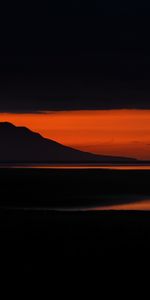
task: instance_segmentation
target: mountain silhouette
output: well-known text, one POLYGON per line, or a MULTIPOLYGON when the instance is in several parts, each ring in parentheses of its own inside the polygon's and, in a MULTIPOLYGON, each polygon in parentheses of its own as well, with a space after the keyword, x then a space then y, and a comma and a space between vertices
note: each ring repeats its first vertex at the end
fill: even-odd
POLYGON ((90 163, 99 162, 132 162, 137 161, 129 158, 119 157, 98 155, 86 152, 81 151, 68 147, 49 139, 43 137, 38 133, 33 132, 25 127, 17 127, 10 123, 6 122, 2 122, 0 125, 0 162, 3 163, 65 163, 78 163, 85 162, 90 163))

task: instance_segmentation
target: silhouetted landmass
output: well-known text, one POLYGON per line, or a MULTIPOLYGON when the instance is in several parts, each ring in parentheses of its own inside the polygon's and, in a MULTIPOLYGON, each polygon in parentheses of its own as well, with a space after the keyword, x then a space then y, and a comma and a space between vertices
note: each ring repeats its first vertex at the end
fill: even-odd
POLYGON ((25 127, 17 127, 7 122, 3 122, 5 123, 0 123, 0 162, 11 163, 53 163, 58 162, 56 163, 87 162, 91 163, 102 162, 110 162, 130 163, 135 162, 138 160, 129 158, 98 155, 73 149, 74 148, 67 147, 52 140, 44 138, 39 134, 31 131, 25 127))

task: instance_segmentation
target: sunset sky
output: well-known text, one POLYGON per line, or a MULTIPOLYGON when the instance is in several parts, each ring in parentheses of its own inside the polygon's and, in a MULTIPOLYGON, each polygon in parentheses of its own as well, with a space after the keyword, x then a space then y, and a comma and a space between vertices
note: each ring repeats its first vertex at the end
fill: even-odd
POLYGON ((0 113, 0 122, 8 121, 18 126, 25 126, 41 134, 45 137, 55 140, 63 144, 82 150, 100 154, 115 155, 134 157, 140 159, 150 159, 150 110, 129 110, 125 109, 119 110, 89 110, 75 111, 47 112, 24 114, 0 113))
POLYGON ((62 143, 83 150, 103 154, 128 156, 143 159, 150 159, 150 51, 149 26, 148 27, 150 4, 142 2, 135 5, 128 1, 116 3, 110 1, 104 2, 96 0, 90 5, 83 6, 80 1, 70 1, 70 5, 60 4, 60 11, 57 4, 52 4, 51 10, 44 11, 43 16, 40 7, 40 16, 35 17, 34 29, 29 22, 33 20, 31 13, 31 19, 19 21, 20 26, 14 27, 5 28, 4 42, 1 37, 0 64, 0 121, 9 121, 20 126, 26 126, 44 136, 62 143))

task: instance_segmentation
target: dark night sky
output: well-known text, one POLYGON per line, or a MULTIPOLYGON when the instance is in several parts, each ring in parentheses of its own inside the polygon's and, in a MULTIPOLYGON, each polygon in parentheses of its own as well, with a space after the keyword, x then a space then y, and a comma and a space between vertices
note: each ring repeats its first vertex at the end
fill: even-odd
POLYGON ((34 7, 30 6, 14 7, 14 4, 3 12, 1 21, 0 74, 0 111, 15 112, 31 112, 43 110, 99 109, 126 108, 143 108, 150 109, 150 43, 149 34, 150 4, 142 2, 131 3, 126 1, 111 2, 92 1, 83 5, 80 1, 69 1, 69 5, 66 1, 55 1, 55 5, 34 7))

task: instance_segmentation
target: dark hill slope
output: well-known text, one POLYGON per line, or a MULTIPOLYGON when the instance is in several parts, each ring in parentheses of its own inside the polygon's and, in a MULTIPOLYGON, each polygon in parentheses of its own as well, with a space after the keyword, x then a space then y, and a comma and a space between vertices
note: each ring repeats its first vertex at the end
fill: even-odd
POLYGON ((4 122, 6 123, 0 123, 0 162, 14 162, 19 163, 23 162, 42 163, 54 163, 58 162, 63 163, 85 162, 89 163, 96 162, 135 162, 136 160, 128 158, 120 157, 115 157, 99 155, 94 154, 77 150, 60 144, 52 140, 44 138, 39 134, 31 131, 25 127, 17 127, 10 123, 4 122))

